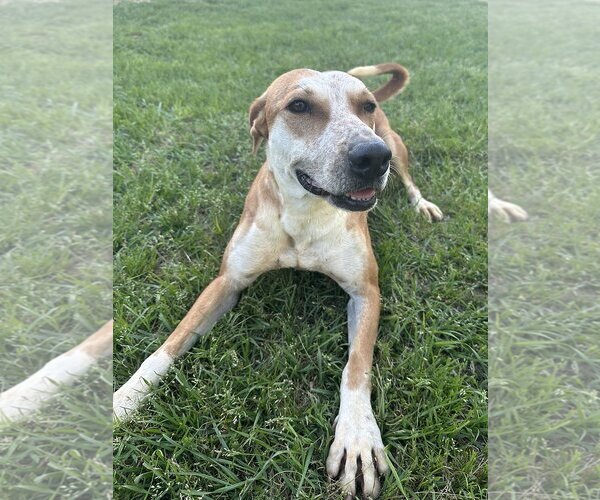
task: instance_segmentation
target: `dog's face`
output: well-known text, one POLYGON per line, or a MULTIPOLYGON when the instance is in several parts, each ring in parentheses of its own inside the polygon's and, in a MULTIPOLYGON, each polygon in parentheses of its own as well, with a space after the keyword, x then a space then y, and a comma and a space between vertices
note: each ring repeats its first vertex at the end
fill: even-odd
POLYGON ((369 210, 375 206, 378 192, 385 187, 389 173, 391 152, 382 139, 374 131, 376 114, 381 112, 374 97, 361 81, 345 73, 335 71, 322 73, 305 68, 286 73, 275 80, 263 95, 254 101, 250 109, 250 123, 255 151, 263 139, 267 139, 267 154, 271 168, 276 169, 275 175, 293 189, 324 198, 333 205, 346 210, 357 211, 369 210))

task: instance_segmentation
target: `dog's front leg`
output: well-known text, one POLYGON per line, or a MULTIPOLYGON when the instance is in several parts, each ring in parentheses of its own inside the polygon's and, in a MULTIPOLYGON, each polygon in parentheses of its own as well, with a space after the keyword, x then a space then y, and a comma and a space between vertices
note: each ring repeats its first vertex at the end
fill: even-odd
POLYGON ((364 496, 377 497, 380 490, 379 474, 384 474, 389 470, 387 464, 380 432, 374 417, 370 402, 371 388, 370 380, 374 346, 377 335, 380 305, 379 287, 375 284, 369 284, 357 293, 352 294, 348 306, 348 317, 349 357, 342 374, 339 414, 336 419, 334 441, 330 449, 327 461, 327 472, 332 477, 338 477, 344 491, 353 495, 357 493, 357 479, 362 477, 362 488, 364 496))
POLYGON ((4 420, 13 421, 26 418, 54 395, 60 392, 62 385, 72 384, 79 381, 86 372, 103 358, 112 355, 112 321, 109 322, 77 346, 46 363, 42 368, 14 387, 0 394, 0 423, 4 420))
POLYGON ((122 386, 115 393, 113 397, 113 414, 116 419, 121 420, 131 415, 150 391, 152 386, 157 384, 170 368, 175 360, 191 348, 199 337, 205 333, 227 312, 236 304, 240 292, 245 286, 229 274, 225 273, 213 280, 203 291, 185 317, 158 350, 147 358, 133 376, 122 386))
POLYGON ((115 419, 122 420, 129 416, 136 410, 140 403, 167 372, 175 360, 189 350, 200 336, 208 332, 217 321, 236 304, 241 291, 248 287, 259 275, 278 266, 279 256, 287 241, 278 224, 276 197, 272 193, 269 183, 268 170, 264 166, 257 176, 248 195, 244 212, 224 254, 219 276, 206 287, 184 318, 159 349, 144 361, 137 371, 113 396, 113 412, 115 419), (262 199, 261 205, 256 201, 262 199))

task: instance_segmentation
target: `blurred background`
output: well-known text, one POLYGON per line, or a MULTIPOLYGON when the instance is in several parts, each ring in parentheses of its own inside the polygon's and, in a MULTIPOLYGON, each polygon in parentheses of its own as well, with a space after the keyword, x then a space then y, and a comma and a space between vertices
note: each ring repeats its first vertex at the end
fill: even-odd
MULTIPOLYGON (((112 317, 112 175, 112 3, 102 0, 39 2, 1 0, 0 5, 0 49, 2 60, 0 75, 0 393, 41 368, 44 363, 77 345, 112 317)), ((0 498, 108 498, 112 493, 110 401, 112 385, 111 361, 105 361, 85 376, 81 383, 65 389, 39 412, 13 424, 0 424, 0 498)))
POLYGON ((489 427, 490 433, 489 468, 490 498, 600 498, 600 402, 597 391, 600 386, 600 274, 599 241, 600 189, 600 38, 599 33, 600 1, 524 1, 494 0, 489 2, 489 185, 497 196, 521 205, 529 214, 528 222, 509 225, 490 219, 489 238, 489 328, 490 350, 489 381, 489 427))

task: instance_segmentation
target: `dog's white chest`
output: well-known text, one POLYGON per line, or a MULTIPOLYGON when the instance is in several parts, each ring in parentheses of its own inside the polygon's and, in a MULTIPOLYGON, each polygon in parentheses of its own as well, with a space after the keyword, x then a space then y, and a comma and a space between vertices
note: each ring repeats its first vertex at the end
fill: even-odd
POLYGON ((318 271, 328 274, 343 275, 354 272, 358 267, 362 268, 358 261, 362 260, 358 253, 351 250, 356 247, 356 234, 347 230, 346 225, 347 214, 337 210, 330 210, 328 206, 323 212, 316 210, 303 212, 289 211, 284 212, 281 217, 282 228, 289 237, 290 245, 281 252, 279 258, 280 267, 292 267, 300 269, 318 271), (346 269, 342 268, 349 263, 346 269))

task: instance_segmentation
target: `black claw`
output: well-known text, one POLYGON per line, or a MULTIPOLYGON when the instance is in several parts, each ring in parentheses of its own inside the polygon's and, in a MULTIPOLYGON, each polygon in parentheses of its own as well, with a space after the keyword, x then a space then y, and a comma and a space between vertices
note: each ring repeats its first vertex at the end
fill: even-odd
POLYGON ((363 495, 364 497, 364 482, 362 468, 362 460, 360 456, 357 459, 357 465, 356 486, 356 490, 357 496, 363 495))

